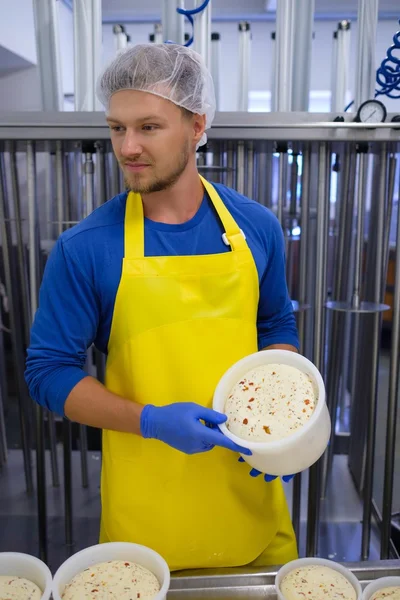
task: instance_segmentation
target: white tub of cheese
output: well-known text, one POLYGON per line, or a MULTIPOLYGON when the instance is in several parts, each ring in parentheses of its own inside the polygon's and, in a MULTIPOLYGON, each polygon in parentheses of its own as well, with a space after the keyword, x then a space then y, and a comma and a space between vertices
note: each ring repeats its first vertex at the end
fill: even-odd
POLYGON ((161 556, 149 548, 131 543, 116 542, 103 544, 87 548, 69 558, 59 569, 54 576, 53 585, 53 600, 109 600, 165 600, 170 584, 170 572, 167 564, 161 556))
POLYGON ((0 553, 0 599, 15 600, 49 600, 51 594, 52 582, 52 575, 47 565, 35 557, 27 554, 10 552, 0 553))
POLYGON ((238 444, 251 450, 252 456, 242 456, 252 467, 269 474, 280 476, 293 474, 307 469, 320 458, 327 446, 331 430, 331 422, 326 404, 324 383, 318 369, 306 358, 296 353, 280 350, 267 350, 247 356, 235 364, 224 374, 215 391, 213 402, 214 410, 226 414, 229 420, 220 427, 222 433, 238 444))
POLYGON ((392 576, 377 579, 366 586, 363 593, 362 600, 400 600, 400 577, 392 576))
POLYGON ((275 580, 275 584, 278 600, 303 600, 307 598, 314 600, 361 600, 362 592, 361 586, 355 575, 345 567, 339 563, 325 559, 313 558, 304 558, 289 562, 278 571, 275 580))

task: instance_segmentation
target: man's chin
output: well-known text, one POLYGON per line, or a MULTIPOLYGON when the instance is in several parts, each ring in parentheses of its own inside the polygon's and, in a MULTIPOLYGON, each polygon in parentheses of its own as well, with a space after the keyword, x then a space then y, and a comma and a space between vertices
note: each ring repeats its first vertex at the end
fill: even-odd
POLYGON ((140 175, 137 175, 134 177, 130 174, 124 178, 126 187, 131 191, 138 193, 143 193, 149 186, 149 182, 146 182, 146 178, 140 175))

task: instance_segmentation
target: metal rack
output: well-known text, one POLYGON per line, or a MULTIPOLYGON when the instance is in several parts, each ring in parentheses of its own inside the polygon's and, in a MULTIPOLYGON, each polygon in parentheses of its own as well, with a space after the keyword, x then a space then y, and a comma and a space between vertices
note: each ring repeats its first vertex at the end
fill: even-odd
MULTIPOLYGON (((243 569, 227 569, 223 571, 185 572, 171 578, 171 585, 168 597, 173 599, 190 598, 191 600, 212 599, 230 600, 234 598, 238 600, 243 600, 251 598, 263 598, 276 600, 277 596, 274 584, 276 570, 259 570, 255 569, 250 572, 243 569)), ((393 576, 400 576, 398 561, 392 561, 388 560, 377 563, 349 563, 345 564, 356 576, 359 580, 363 589, 372 581, 382 577, 393 576)))
MULTIPOLYGON (((349 432, 349 464, 364 501, 362 559, 368 558, 373 505, 372 501, 377 371, 384 289, 389 252, 389 228, 385 224, 392 214, 393 196, 399 192, 396 177, 396 162, 400 147, 400 124, 390 120, 383 124, 366 125, 352 122, 350 115, 297 113, 281 115, 246 113, 219 113, 209 135, 209 145, 198 156, 199 169, 211 180, 229 185, 271 209, 281 221, 287 240, 290 292, 295 304, 303 353, 314 361, 326 378, 330 411, 335 423, 345 390, 350 393, 354 417, 349 432), (356 375, 366 369, 369 377, 352 377, 349 386, 345 339, 354 341, 355 354, 351 368, 356 375), (367 420, 358 417, 361 399, 368 398, 367 420), (333 193, 331 182, 334 164, 337 172, 337 189, 333 193), (367 177, 374 194, 365 194, 367 177), (365 237, 366 215, 369 219, 368 238, 365 237), (292 233, 294 223, 301 230, 297 236, 292 233), (333 122, 336 116, 343 116, 344 122, 333 122), (333 218, 331 199, 335 200, 333 218)), ((36 418, 37 490, 39 511, 40 555, 46 556, 45 427, 52 459, 53 486, 59 484, 53 418, 39 408, 34 416, 23 379, 24 355, 30 323, 36 308, 38 288, 48 251, 61 232, 123 189, 123 182, 109 142, 109 134, 102 113, 0 113, 0 221, 6 289, 9 301, 11 338, 23 441, 25 473, 28 493, 33 491, 33 474, 30 457, 34 445, 29 436, 36 418)), ((396 404, 398 384, 398 344, 400 329, 400 289, 397 275, 392 333, 392 352, 385 478, 385 499, 382 520, 382 558, 394 552, 390 539, 396 404)), ((332 459, 340 441, 334 433, 326 458, 310 469, 308 496, 307 554, 317 555, 321 499, 328 492, 332 459)), ((66 542, 71 552, 73 548, 73 512, 71 488, 71 434, 69 424, 64 423, 64 479, 66 542)), ((296 534, 300 535, 301 475, 295 479, 292 514, 296 534)), ((86 429, 80 428, 82 484, 87 485, 86 429)), ((95 355, 87 367, 96 369, 100 379, 105 359, 95 355)), ((5 455, 5 426, 0 403, 0 447, 5 455)), ((399 276, 400 246, 397 242, 396 267, 399 276)))

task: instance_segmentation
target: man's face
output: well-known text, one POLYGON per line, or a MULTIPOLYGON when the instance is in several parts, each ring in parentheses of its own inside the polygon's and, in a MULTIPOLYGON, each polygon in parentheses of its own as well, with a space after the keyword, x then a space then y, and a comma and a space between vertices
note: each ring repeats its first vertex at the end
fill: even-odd
POLYGON ((114 94, 111 98, 107 119, 111 132, 111 139, 115 155, 123 171, 127 185, 133 191, 143 194, 147 194, 169 188, 177 181, 185 169, 190 158, 194 156, 196 145, 204 130, 204 117, 197 115, 187 117, 180 108, 171 102, 153 94, 134 90, 124 90, 114 94))

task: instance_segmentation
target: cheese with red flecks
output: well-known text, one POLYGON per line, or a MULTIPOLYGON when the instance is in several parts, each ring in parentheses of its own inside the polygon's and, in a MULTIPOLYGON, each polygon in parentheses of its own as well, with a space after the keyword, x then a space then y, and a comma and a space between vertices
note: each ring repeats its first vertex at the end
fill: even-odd
POLYGON ((244 375, 233 387, 226 401, 225 412, 228 418, 227 427, 232 433, 243 439, 255 442, 268 442, 283 439, 293 434, 307 422, 313 413, 317 400, 313 382, 309 375, 294 367, 283 364, 266 364, 253 369, 244 375))
POLYGON ((286 600, 303 600, 309 598, 313 600, 357 600, 357 593, 353 586, 347 578, 339 572, 326 566, 314 565, 310 565, 295 569, 287 574, 283 579, 280 585, 280 590, 286 600))
POLYGON ((400 586, 393 586, 389 587, 383 588, 375 593, 371 598, 371 600, 400 600, 400 586))
POLYGON ((115 560, 97 564, 76 575, 66 587, 62 595, 63 600, 151 600, 160 590, 159 581, 151 571, 133 562, 115 560))
POLYGON ((43 593, 36 584, 24 578, 15 576, 4 576, 0 576, 0 600, 41 600, 43 593))

